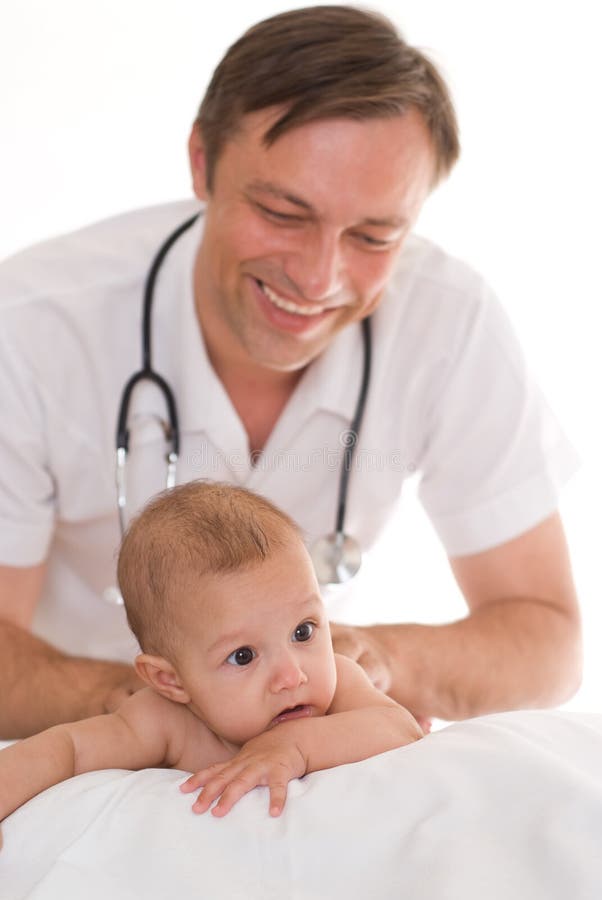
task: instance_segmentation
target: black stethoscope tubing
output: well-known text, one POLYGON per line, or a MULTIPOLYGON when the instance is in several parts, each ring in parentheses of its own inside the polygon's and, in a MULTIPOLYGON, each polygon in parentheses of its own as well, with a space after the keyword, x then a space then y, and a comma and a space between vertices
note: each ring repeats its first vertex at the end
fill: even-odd
POLYGON ((366 318, 361 321, 363 346, 363 368, 361 382, 353 418, 348 431, 341 437, 345 447, 340 475, 335 532, 343 534, 344 529, 350 472, 363 418, 370 380, 371 370, 371 335, 370 318, 366 318))
POLYGON ((164 397, 168 413, 170 440, 174 454, 179 457, 180 443, 180 436, 177 406, 174 395, 168 383, 152 368, 152 332, 151 323, 155 284, 162 264, 168 252, 181 235, 193 225, 199 217, 199 212, 181 224, 163 243, 152 262, 146 278, 144 293, 142 316, 142 368, 131 376, 124 388, 118 414, 116 447, 129 451, 129 433, 127 422, 131 397, 134 389, 141 381, 148 380, 157 385, 164 397))
MULTIPOLYGON (((123 389, 118 412, 116 438, 116 482, 121 532, 125 531, 125 516, 126 494, 125 474, 130 435, 127 423, 133 391, 142 381, 149 381, 156 385, 162 394, 166 405, 168 419, 164 426, 165 437, 170 449, 167 455, 167 488, 175 485, 175 472, 180 450, 180 433, 177 406, 174 394, 166 380, 154 370, 152 363, 152 315, 155 286, 162 263, 173 245, 197 220, 202 213, 197 213, 185 221, 173 231, 159 248, 150 266, 145 283, 142 312, 142 367, 129 378, 123 389)), ((356 405, 350 428, 340 437, 344 446, 343 460, 340 473, 334 534, 317 541, 315 546, 322 545, 321 554, 325 553, 330 557, 325 564, 332 576, 326 583, 336 583, 352 577, 359 567, 361 556, 357 542, 344 533, 350 473, 365 409, 371 374, 371 328, 369 317, 361 320, 363 347, 363 371, 356 405), (343 558, 348 545, 353 547, 354 561, 348 565, 343 558)))

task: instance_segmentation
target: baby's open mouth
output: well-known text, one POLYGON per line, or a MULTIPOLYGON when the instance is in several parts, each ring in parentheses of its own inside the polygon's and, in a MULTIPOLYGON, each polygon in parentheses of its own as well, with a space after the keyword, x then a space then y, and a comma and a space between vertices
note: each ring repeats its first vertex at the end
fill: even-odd
POLYGON ((282 710, 273 720, 273 724, 277 724, 284 721, 291 719, 301 718, 309 716, 312 714, 312 710, 310 706, 306 704, 299 704, 292 707, 288 707, 282 710))

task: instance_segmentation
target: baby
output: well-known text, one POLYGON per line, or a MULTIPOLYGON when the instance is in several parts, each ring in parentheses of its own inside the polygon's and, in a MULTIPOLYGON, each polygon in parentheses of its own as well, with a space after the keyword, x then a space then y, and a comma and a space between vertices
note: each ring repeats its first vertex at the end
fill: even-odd
POLYGON ((223 817, 242 796, 259 784, 269 786, 269 814, 279 816, 285 803, 288 782, 310 772, 360 760, 420 739, 423 733, 411 713, 375 688, 358 664, 333 652, 327 619, 311 563, 295 523, 266 500, 241 488, 199 480, 173 489, 154 498, 129 527, 119 554, 118 577, 130 625, 142 648, 134 666, 147 686, 130 697, 116 712, 49 729, 0 751, 0 820, 36 794, 54 784, 86 771, 114 768, 168 767, 194 773, 180 786, 184 793, 201 790, 191 809, 203 813, 215 802, 212 814, 223 817))

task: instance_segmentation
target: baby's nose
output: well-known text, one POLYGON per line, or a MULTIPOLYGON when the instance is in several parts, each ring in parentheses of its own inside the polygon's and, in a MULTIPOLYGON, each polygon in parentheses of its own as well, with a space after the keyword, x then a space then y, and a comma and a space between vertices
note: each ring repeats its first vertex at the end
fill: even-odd
POLYGON ((287 654, 277 660, 272 673, 272 690, 277 691, 288 690, 292 690, 298 687, 307 681, 307 677, 299 663, 291 654, 287 654))

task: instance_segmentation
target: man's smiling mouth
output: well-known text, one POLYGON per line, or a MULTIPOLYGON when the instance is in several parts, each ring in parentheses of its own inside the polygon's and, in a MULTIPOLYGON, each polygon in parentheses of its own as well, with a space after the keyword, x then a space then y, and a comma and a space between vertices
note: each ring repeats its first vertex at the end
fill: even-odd
POLYGON ((326 311, 324 307, 318 305, 314 306, 300 305, 288 299, 283 298, 272 289, 258 279, 256 280, 264 294, 274 306, 287 312, 302 316, 309 317, 320 315, 326 311))

